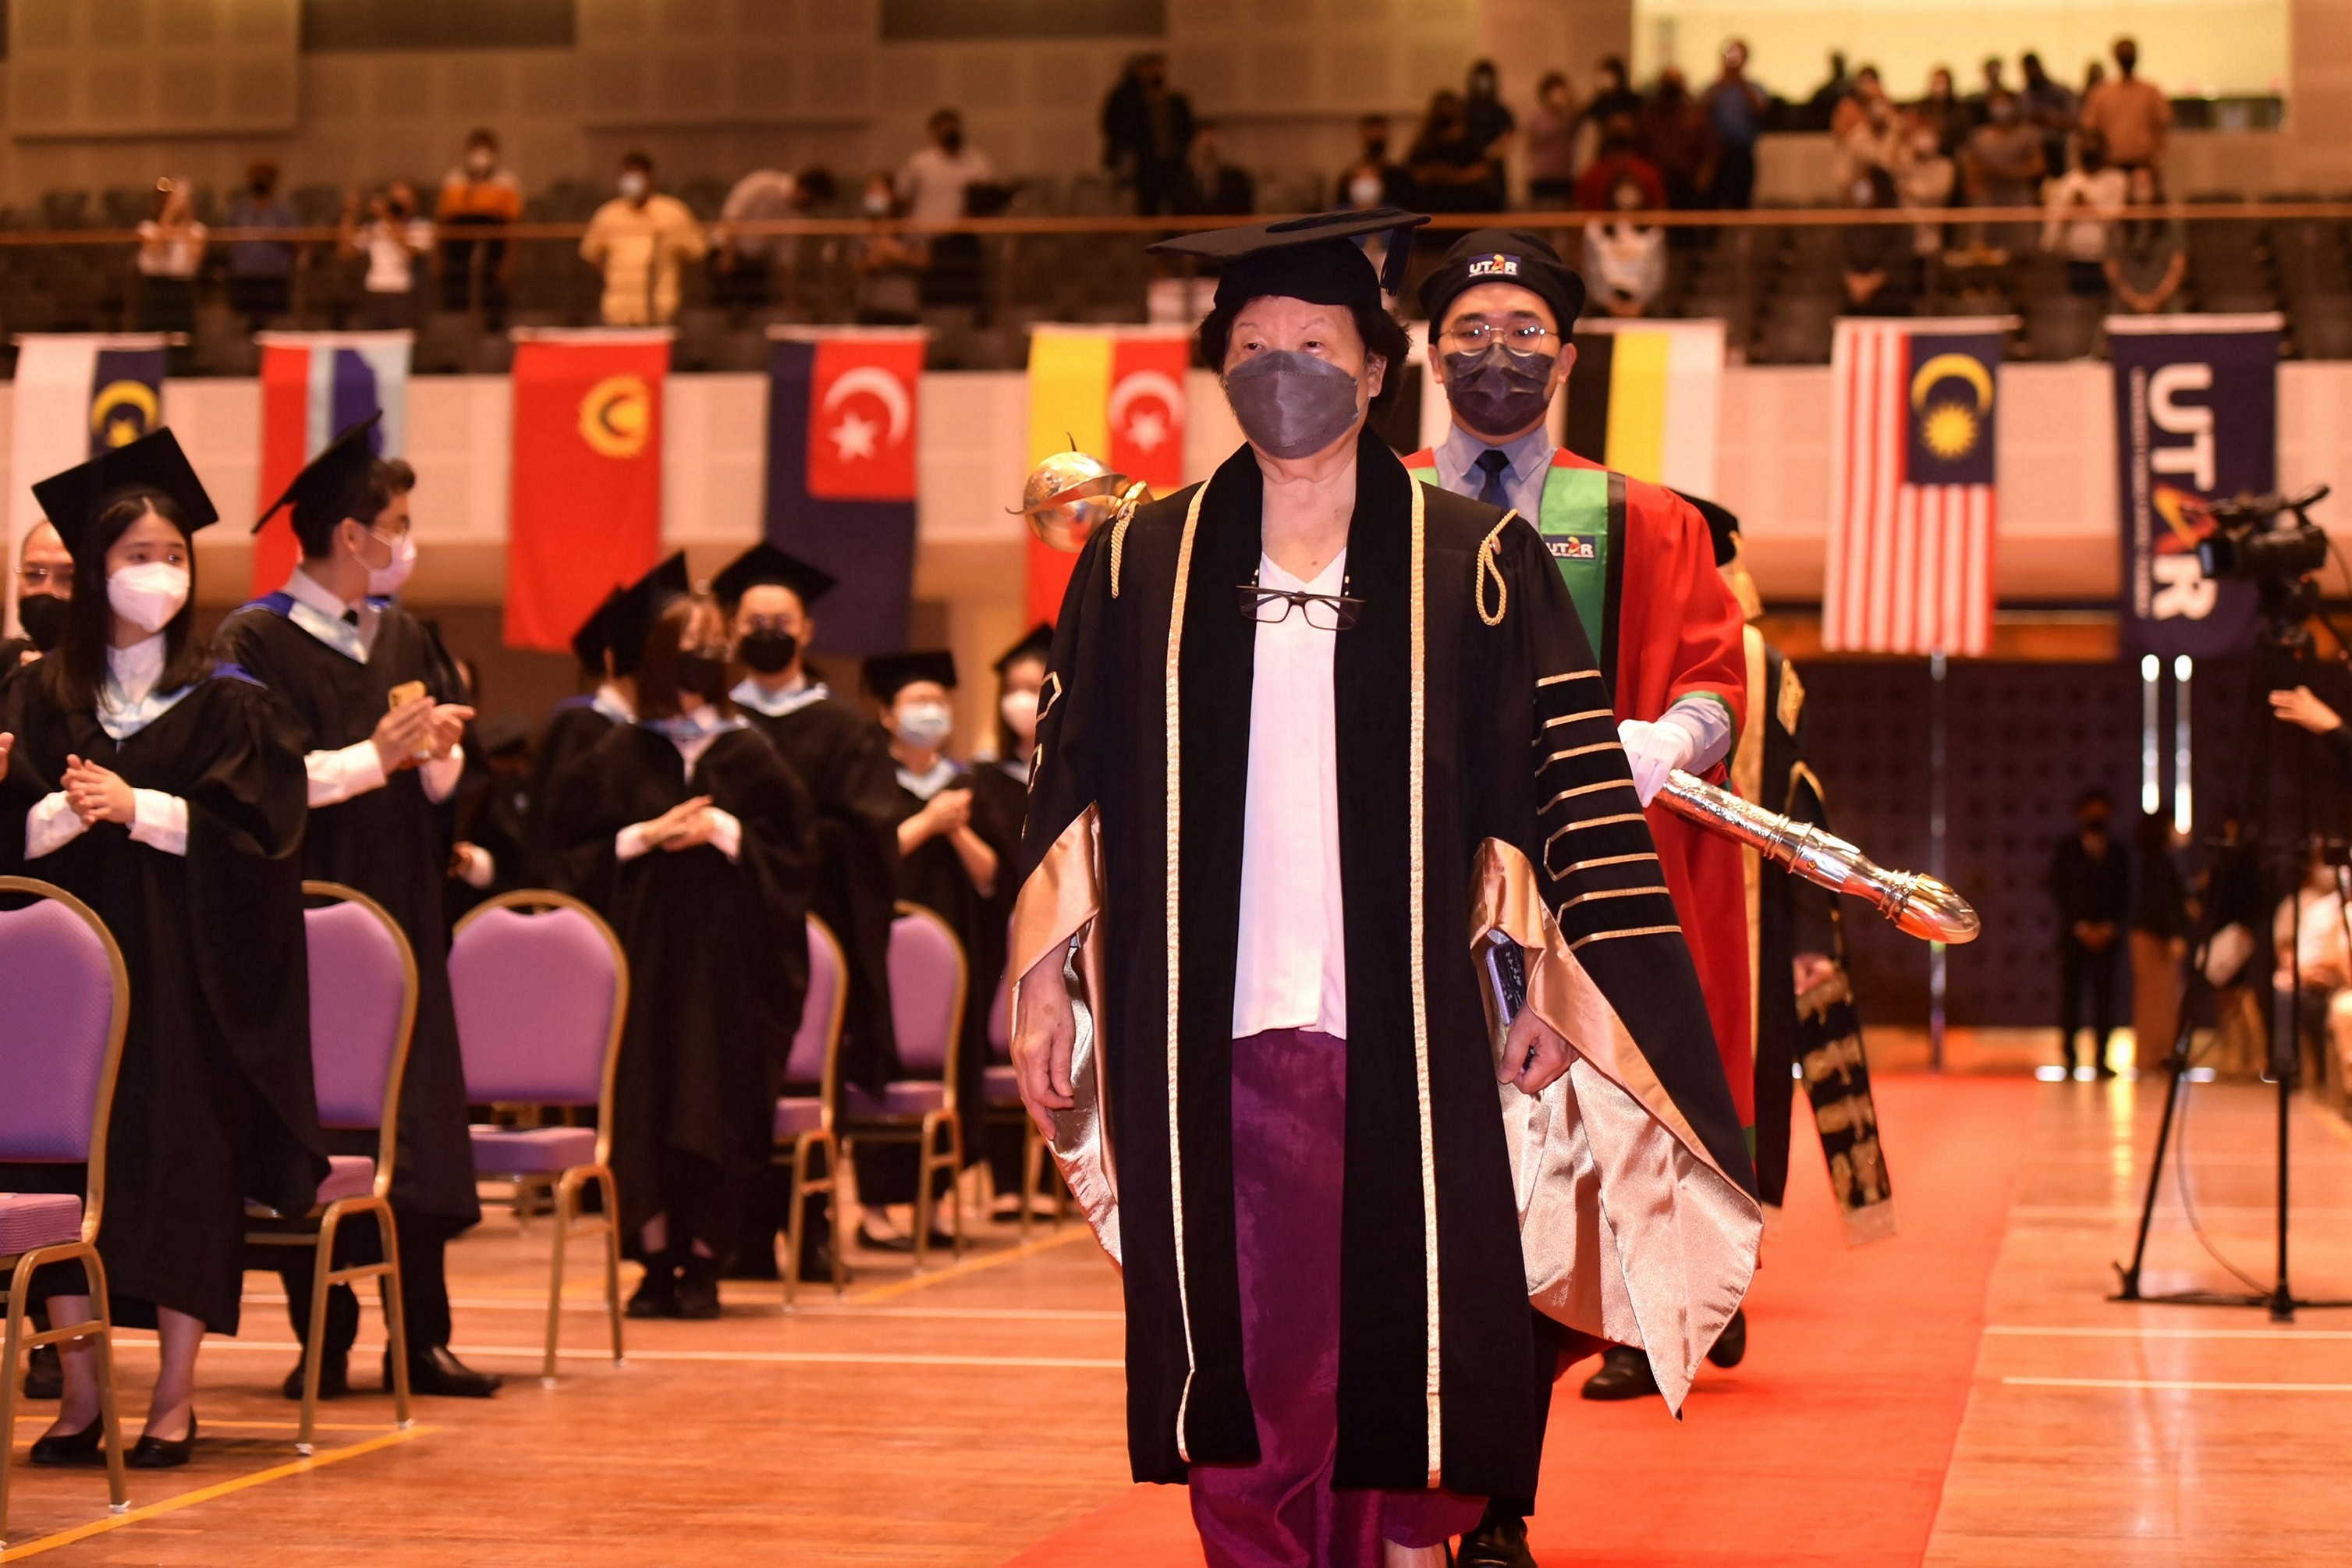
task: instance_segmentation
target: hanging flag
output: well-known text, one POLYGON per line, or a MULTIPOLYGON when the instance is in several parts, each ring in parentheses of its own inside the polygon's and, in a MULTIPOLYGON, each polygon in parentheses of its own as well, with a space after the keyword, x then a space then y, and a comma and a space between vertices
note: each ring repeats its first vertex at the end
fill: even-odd
MULTIPOLYGON (((160 426, 167 341, 162 334, 26 334, 22 336, 15 384, 10 502, 8 510, 9 559, 16 560, 16 545, 42 521, 43 511, 29 489, 34 482, 83 462, 107 447, 127 444, 160 426)), ((8 574, 8 624, 14 627, 15 575, 8 574)))
MULTIPOLYGON (((340 432, 376 413, 383 416, 372 437, 379 458, 404 455, 406 390, 414 334, 401 331, 352 332, 262 332, 256 339, 261 349, 261 449, 257 494, 264 505, 282 493, 297 473, 340 432)), ((252 590, 258 595, 282 587, 299 556, 289 514, 282 512, 266 524, 255 540, 252 590)))
POLYGON ((2124 586, 2119 640, 2125 655, 2221 657, 2249 647, 2260 612, 2255 584, 2207 579, 2200 568, 2197 547, 2215 525, 2197 510, 2203 503, 2242 492, 2258 494, 2276 489, 2278 346, 2284 319, 2275 314, 2110 317, 2107 322, 2115 391, 2124 586))
POLYGON ((1621 473, 1690 494, 1710 496, 1717 494, 1717 468, 1726 330, 1720 320, 1659 321, 1601 319, 1578 322, 1572 336, 1577 356, 1569 376, 1563 447, 1621 473))
MULTIPOLYGON (((1186 375, 1191 361, 1191 332, 1181 325, 1139 328, 1046 325, 1033 327, 1028 366, 1029 463, 1073 447, 1101 458, 1118 473, 1148 482, 1154 493, 1163 495, 1185 483, 1186 375)), ((1033 539, 1029 542, 1025 620, 1049 622, 1057 616, 1076 557, 1033 539)))
POLYGON ((769 542, 824 570, 838 581, 823 607, 824 650, 845 656, 898 651, 906 646, 915 555, 919 393, 927 340, 920 329, 772 329, 765 532, 769 542))
POLYGON ((509 647, 568 652, 572 635, 616 583, 633 581, 653 567, 660 552, 662 502, 662 389, 670 354, 668 330, 519 331, 512 375, 512 450, 504 639, 509 647))
POLYGON ((1996 318, 1935 321, 1838 320, 1832 356, 1832 500, 1823 604, 1823 647, 1832 650, 1981 655, 1990 649, 1993 605, 1992 551, 1995 524, 1996 395, 2007 323, 1996 318))

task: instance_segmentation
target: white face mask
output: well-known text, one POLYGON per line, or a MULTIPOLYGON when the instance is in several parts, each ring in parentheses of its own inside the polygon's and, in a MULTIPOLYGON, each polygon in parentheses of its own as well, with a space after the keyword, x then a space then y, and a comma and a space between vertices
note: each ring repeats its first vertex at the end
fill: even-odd
POLYGON ((113 612, 152 636, 163 630, 187 603, 192 579, 186 568, 157 561, 127 566, 110 574, 108 584, 108 600, 113 612))
POLYGON ((496 163, 495 154, 486 150, 478 150, 468 154, 467 161, 467 169, 476 178, 485 178, 494 171, 496 163))
POLYGON ((1025 743, 1034 741, 1038 716, 1039 697, 1037 691, 1013 690, 1004 693, 1000 701, 1000 711, 1006 723, 1017 737, 1025 743))
POLYGON ((646 178, 643 174, 633 171, 620 174, 617 184, 619 194, 623 198, 632 201, 638 200, 646 195, 648 187, 646 178))
POLYGON ((1353 205, 1368 208, 1379 205, 1384 193, 1383 182, 1377 176, 1368 174, 1357 175, 1350 183, 1349 195, 1353 205))
POLYGON ((909 745, 934 749, 946 740, 952 727, 952 716, 945 703, 925 701, 907 704, 898 710, 895 730, 899 738, 909 745))
POLYGON ((403 534, 394 541, 384 541, 381 535, 373 536, 381 542, 385 542, 392 552, 392 560, 383 568, 370 567, 367 592, 371 597, 387 597, 396 594, 408 579, 416 562, 417 551, 413 536, 403 534))

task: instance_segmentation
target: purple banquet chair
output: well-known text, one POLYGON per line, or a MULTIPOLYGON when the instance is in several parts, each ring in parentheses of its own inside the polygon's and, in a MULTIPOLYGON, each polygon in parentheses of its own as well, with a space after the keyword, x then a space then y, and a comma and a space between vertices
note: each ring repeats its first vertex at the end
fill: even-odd
POLYGON ((305 880, 302 892, 314 905, 305 910, 312 1064, 320 1124, 324 1129, 376 1132, 375 1155, 334 1154, 309 1213, 293 1216, 249 1204, 247 1243, 258 1247, 305 1247, 315 1251, 297 1452, 311 1455, 329 1289, 335 1284, 382 1277, 396 1419, 404 1429, 409 1426, 409 1380, 394 1217, 388 1197, 394 1176, 398 1101, 417 1007, 418 974, 413 952, 396 922, 378 903, 356 889, 330 880, 305 880), (381 1261, 334 1265, 335 1242, 343 1221, 359 1214, 373 1216, 379 1233, 381 1261))
MULTIPOLYGON (((1046 1175, 1045 1141, 1020 1096, 1016 1069, 1009 1059, 1012 1026, 1010 964, 999 979, 990 1013, 988 1028, 991 1059, 984 1071, 987 1118, 993 1126, 1019 1126, 1023 1134, 1023 1156, 1019 1221, 1019 1236, 1025 1242, 1031 1235, 1034 1206, 1046 1175)), ((1066 1216, 1066 1189, 1054 1177, 1054 1226, 1058 1231, 1066 1216)))
POLYGON ((959 1178, 964 1163, 957 1082, 959 1049, 968 979, 963 947, 942 918, 927 908, 900 900, 891 931, 887 959, 901 1075, 875 1093, 852 1083, 845 1092, 844 1152, 863 1142, 914 1143, 919 1151, 913 1265, 918 1273, 926 1267, 934 1205, 933 1177, 946 1172, 953 1205, 954 1251, 961 1255, 965 1226, 959 1178))
POLYGON ((785 1089, 774 1110, 772 1163, 791 1170, 790 1203, 782 1307, 793 1306, 804 1243, 805 1197, 823 1193, 835 1238, 832 1272, 836 1297, 845 1288, 845 1240, 839 1229, 838 1188, 841 1145, 834 1125, 838 1089, 838 1050, 846 1003, 846 964, 836 937, 820 918, 807 917, 809 983, 801 1020, 793 1037, 783 1074, 785 1089), (811 1155, 822 1151, 823 1175, 810 1174, 811 1155), (814 1086, 814 1094, 792 1091, 814 1086))
POLYGON ((575 1234, 602 1237, 613 1363, 624 1365, 618 1204, 610 1159, 615 1073, 628 1006, 629 973, 625 951, 608 925, 587 904, 546 889, 524 889, 496 897, 466 914, 454 929, 449 967, 468 1103, 595 1110, 597 1126, 474 1127, 470 1131, 477 1178, 516 1183, 518 1213, 526 1187, 552 1184, 554 1227, 542 1386, 555 1383, 567 1238, 575 1234), (593 1184, 600 1196, 599 1213, 586 1214, 581 1195, 593 1184))
MULTIPOLYGON (((107 1134, 130 1005, 130 982, 119 947, 94 910, 63 889, 32 879, 0 876, 0 894, 30 895, 40 901, 0 913, 0 972, 8 975, 8 998, 0 1018, 0 1163, 87 1163, 86 1194, 0 1193, 0 1270, 6 1270, 5 1359, 0 1359, 0 1444, 14 1433, 21 1355, 36 1345, 95 1336, 110 1508, 119 1514, 128 1508, 117 1406, 108 1286, 95 1243, 102 1219, 107 1134), (87 1278, 92 1317, 27 1333, 26 1293, 36 1268, 79 1260, 87 1278)), ((11 1456, 0 1447, 0 1545, 5 1542, 11 1456)))

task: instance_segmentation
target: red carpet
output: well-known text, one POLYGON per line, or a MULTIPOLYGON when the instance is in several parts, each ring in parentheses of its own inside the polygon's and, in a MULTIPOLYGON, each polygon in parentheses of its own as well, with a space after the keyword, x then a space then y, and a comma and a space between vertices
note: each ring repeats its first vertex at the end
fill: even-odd
MULTIPOLYGON (((1750 1354, 1735 1372, 1704 1371, 1678 1426, 1655 1401, 1595 1405, 1575 1396, 1589 1362, 1563 1379, 1550 1429, 1534 1546, 1545 1568, 1630 1568, 1635 1564, 1916 1563, 1924 1552, 1975 1364, 1988 1279, 2002 1235, 2034 1085, 2029 1080, 1887 1077, 1878 1082, 1879 1109, 1897 1202, 1899 1236, 1855 1252, 1843 1247, 1816 1144, 1801 1121, 1786 1214, 1771 1237, 1749 1304, 1750 1354)), ((1012 1561, 1024 1568, 1199 1568, 1202 1560, 1181 1488, 1138 1488, 1012 1561)))

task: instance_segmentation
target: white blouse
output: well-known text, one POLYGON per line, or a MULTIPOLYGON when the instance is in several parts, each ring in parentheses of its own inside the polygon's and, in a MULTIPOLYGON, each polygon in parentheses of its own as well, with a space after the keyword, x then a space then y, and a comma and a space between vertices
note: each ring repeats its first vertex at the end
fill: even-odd
MULTIPOLYGON (((100 699, 100 723, 120 742, 176 703, 179 692, 151 702, 167 658, 166 637, 159 633, 128 647, 109 647, 109 677, 100 699)), ((174 856, 185 856, 189 826, 185 800, 158 790, 133 788, 134 815, 128 832, 133 840, 174 856)), ((47 795, 26 814, 25 855, 29 861, 52 854, 81 836, 87 826, 71 808, 64 790, 47 795)))
MULTIPOLYGON (((1337 633, 1309 626, 1300 608, 1277 624, 1259 624, 1255 635, 1232 1033, 1236 1039, 1269 1030, 1303 1027, 1344 1039, 1347 1030, 1344 922, 1338 824, 1333 671, 1337 633)), ((1300 581, 1262 558, 1258 580, 1261 587, 1337 595, 1345 580, 1345 549, 1311 583, 1300 581)))

